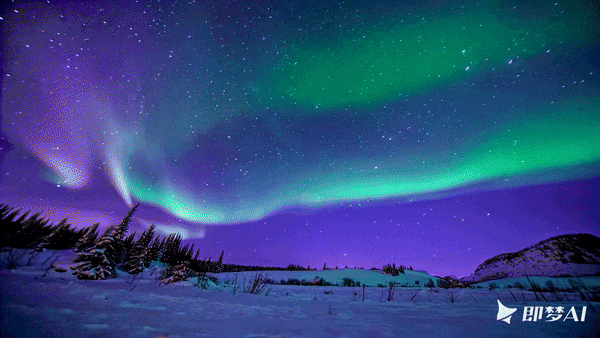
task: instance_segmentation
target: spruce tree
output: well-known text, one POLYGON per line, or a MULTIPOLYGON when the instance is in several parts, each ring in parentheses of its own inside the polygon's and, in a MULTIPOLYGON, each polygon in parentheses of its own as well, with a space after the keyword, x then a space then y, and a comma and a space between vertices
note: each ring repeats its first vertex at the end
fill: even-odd
POLYGON ((218 273, 222 273, 224 269, 223 263, 224 249, 221 253, 219 258, 217 262, 217 267, 216 272, 218 273))
POLYGON ((161 277, 161 283, 164 285, 168 285, 177 282, 186 280, 192 275, 192 271, 189 267, 188 262, 182 262, 175 265, 169 265, 164 271, 161 277))
POLYGON ((118 257, 117 261, 124 263, 128 260, 132 252, 134 244, 135 233, 131 233, 122 243, 120 257, 118 257))
MULTIPOLYGON (((0 203, 0 247, 7 246, 13 246, 11 239, 21 228, 24 224, 20 221, 16 220, 16 218, 21 211, 0 203)), ((29 213, 30 212, 26 212, 25 215, 29 213)))
POLYGON ((41 212, 40 212, 33 215, 26 220, 22 220, 27 213, 19 218, 18 222, 22 222, 23 226, 14 234, 8 239, 9 245, 16 248, 22 248, 35 247, 40 240, 52 232, 52 226, 47 225, 50 221, 41 217, 40 218, 41 212))
POLYGON ((192 244, 185 255, 185 260, 187 261, 191 261, 193 256, 194 250, 194 244, 192 244))
POLYGON ((170 234, 165 241, 162 250, 162 254, 160 260, 164 263, 171 265, 176 265, 177 263, 179 251, 180 244, 182 239, 180 234, 170 234))
POLYGON ((116 228, 114 236, 115 240, 116 263, 121 263, 126 253, 125 235, 128 229, 132 217, 139 205, 139 203, 133 207, 123 219, 122 221, 116 228))
POLYGON ((145 267, 148 267, 151 260, 151 255, 152 248, 151 243, 153 239, 155 226, 151 224, 151 227, 143 232, 140 237, 133 246, 131 254, 129 258, 123 265, 124 270, 131 274, 137 274, 143 271, 145 267))
POLYGON ((113 226, 108 228, 93 247, 80 254, 75 258, 74 263, 81 263, 73 268, 76 270, 72 273, 77 276, 78 279, 105 279, 110 277, 114 277, 116 273, 115 268, 115 257, 116 253, 115 246, 115 236, 116 228, 113 226))
POLYGON ((88 228, 81 228, 77 231, 75 228, 71 229, 71 235, 69 239, 69 244, 68 249, 74 249, 78 241, 82 238, 85 233, 87 229, 88 228))
POLYGON ((51 232, 47 235, 40 239, 36 247, 36 251, 42 251, 45 249, 54 249, 59 250, 68 249, 68 241, 70 238, 69 234, 70 226, 67 222, 67 219, 63 219, 60 223, 55 226, 51 226, 51 232))
POLYGON ((80 252, 93 247, 98 237, 98 231, 99 223, 96 223, 91 226, 86 228, 83 235, 77 242, 75 245, 75 252, 80 252))
POLYGON ((162 241, 160 237, 158 237, 154 239, 150 245, 149 249, 148 254, 144 262, 144 266, 147 268, 149 266, 150 262, 159 260, 159 256, 162 249, 161 245, 162 241))

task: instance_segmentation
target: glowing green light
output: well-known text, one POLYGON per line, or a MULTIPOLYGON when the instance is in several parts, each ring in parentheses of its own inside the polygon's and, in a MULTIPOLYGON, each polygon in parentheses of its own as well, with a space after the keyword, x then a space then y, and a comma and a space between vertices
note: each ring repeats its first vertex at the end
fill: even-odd
POLYGON ((438 15, 435 19, 409 24, 403 24, 384 30, 343 37, 341 44, 323 45, 322 43, 306 44, 291 48, 282 54, 286 55, 271 80, 274 92, 288 102, 299 104, 308 107, 320 107, 333 108, 351 105, 373 105, 381 101, 392 100, 400 95, 409 95, 424 89, 465 80, 482 72, 508 66, 537 53, 544 52, 556 44, 571 40, 577 43, 593 36, 588 21, 578 13, 571 13, 541 17, 531 16, 527 22, 510 21, 483 9, 479 12, 460 15, 438 15), (573 20, 580 24, 572 25, 573 20))

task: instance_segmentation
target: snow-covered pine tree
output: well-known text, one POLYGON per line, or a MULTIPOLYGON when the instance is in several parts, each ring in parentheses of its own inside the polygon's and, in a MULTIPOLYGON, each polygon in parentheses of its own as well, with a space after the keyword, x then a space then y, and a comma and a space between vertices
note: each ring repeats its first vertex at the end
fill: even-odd
POLYGON ((188 262, 183 262, 176 265, 169 265, 164 271, 160 282, 164 285, 168 285, 177 282, 181 281, 185 281, 192 274, 192 270, 188 267, 188 262))
POLYGON ((94 246, 81 253, 75 258, 74 262, 80 264, 72 268, 76 271, 72 272, 79 279, 106 279, 115 275, 115 234, 116 228, 112 225, 102 235, 94 246))
POLYGON ((125 235, 128 229, 132 217, 139 205, 139 203, 133 207, 123 219, 121 223, 117 226, 114 234, 115 242, 116 263, 122 263, 122 260, 125 254, 126 249, 125 244, 125 235))
POLYGON ((129 258, 123 265, 124 270, 131 274, 137 274, 143 271, 145 267, 147 267, 151 261, 152 249, 151 243, 153 239, 155 226, 152 225, 142 233, 140 237, 135 243, 132 249, 131 254, 129 258))
POLYGON ((84 251, 94 246, 95 243, 98 237, 98 231, 99 223, 96 223, 86 229, 83 235, 77 242, 75 245, 75 252, 79 252, 84 251))

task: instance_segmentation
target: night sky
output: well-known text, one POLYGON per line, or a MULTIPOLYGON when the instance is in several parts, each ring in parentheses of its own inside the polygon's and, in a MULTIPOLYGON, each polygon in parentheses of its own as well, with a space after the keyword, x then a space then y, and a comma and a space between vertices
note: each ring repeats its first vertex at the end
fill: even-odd
POLYGON ((0 203, 40 212, 56 222, 66 217, 77 227, 100 222, 103 228, 119 222, 133 204, 140 203, 133 231, 156 223, 159 234, 179 232, 214 260, 225 249, 225 263, 278 266, 300 265, 377 267, 394 262, 438 275, 466 276, 486 259, 503 252, 515 251, 555 235, 586 232, 600 236, 600 7, 597 1, 327 1, 52 1, 2 3, 2 80, 0 154, 0 203))

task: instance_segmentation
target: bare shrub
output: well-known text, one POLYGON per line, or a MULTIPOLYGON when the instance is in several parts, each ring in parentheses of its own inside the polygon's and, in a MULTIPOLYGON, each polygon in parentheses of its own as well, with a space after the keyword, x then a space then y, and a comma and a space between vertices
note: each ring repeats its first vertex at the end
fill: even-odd
POLYGON ((235 277, 233 281, 233 294, 234 296, 236 292, 239 287, 238 281, 238 277, 236 274, 235 277))
POLYGON ((387 299, 388 302, 392 301, 394 296, 395 290, 395 286, 397 285, 393 282, 389 282, 388 294, 387 299))
POLYGON ((451 303, 455 303, 456 299, 456 297, 453 292, 449 292, 448 297, 448 298, 451 303))
POLYGON ((412 302, 415 297, 416 297, 419 292, 419 290, 417 290, 415 294, 411 297, 410 301, 412 302))
POLYGON ((244 293, 257 294, 261 294, 268 285, 269 278, 266 273, 262 272, 258 272, 247 282, 244 281, 243 290, 244 293))
POLYGON ((34 263, 32 262, 42 253, 39 251, 33 250, 29 253, 29 257, 26 263, 25 264, 26 266, 30 266, 34 263))

